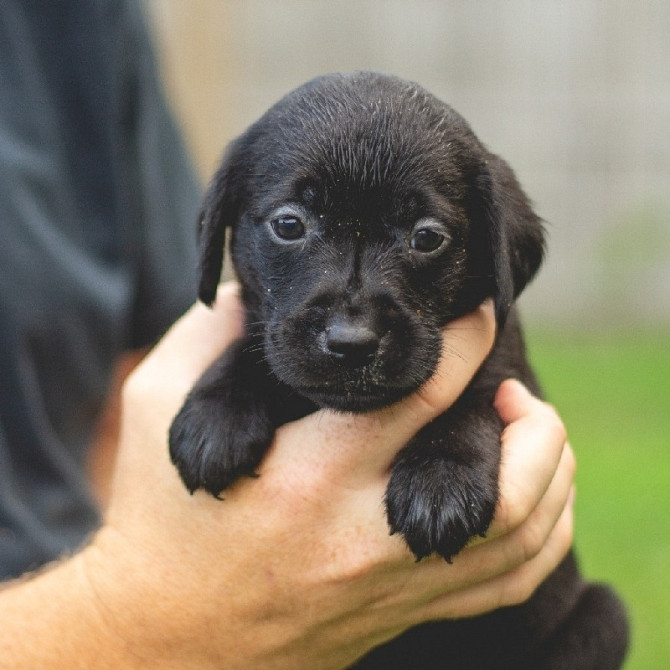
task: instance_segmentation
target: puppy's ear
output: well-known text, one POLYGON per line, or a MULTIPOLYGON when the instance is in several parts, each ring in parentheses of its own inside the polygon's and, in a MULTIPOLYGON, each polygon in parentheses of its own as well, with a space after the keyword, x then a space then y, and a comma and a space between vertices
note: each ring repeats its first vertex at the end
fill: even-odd
POLYGON ((198 298, 208 306, 214 302, 222 271, 226 230, 233 222, 237 216, 238 202, 238 186, 236 182, 236 149, 238 142, 233 142, 228 148, 221 165, 215 174, 205 194, 198 221, 199 282, 198 298))
POLYGON ((484 231, 479 231, 488 252, 485 264, 490 275, 492 266, 493 292, 498 323, 503 324, 512 303, 535 274, 541 263, 544 252, 544 233, 541 219, 533 211, 530 203, 509 166, 497 156, 490 154, 475 181, 480 200, 479 211, 480 223, 484 225, 484 231))

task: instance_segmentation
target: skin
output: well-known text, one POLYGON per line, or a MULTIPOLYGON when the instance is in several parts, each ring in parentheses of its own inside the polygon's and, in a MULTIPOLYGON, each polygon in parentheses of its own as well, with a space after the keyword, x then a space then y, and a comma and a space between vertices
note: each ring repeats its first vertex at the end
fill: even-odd
POLYGON ((488 538, 475 540, 449 564, 433 556, 417 564, 399 536, 389 536, 382 502, 390 464, 401 447, 425 423, 449 406, 463 389, 491 347, 496 323, 490 303, 452 324, 445 330, 445 351, 459 351, 445 356, 433 379, 421 391, 395 405, 373 413, 354 416, 321 411, 279 429, 256 479, 243 479, 226 492, 223 503, 202 492, 189 496, 167 458, 167 428, 193 382, 242 328, 234 284, 221 286, 214 310, 194 306, 133 373, 124 387, 120 447, 108 511, 102 528, 83 550, 40 574, 10 585, 0 595, 0 612, 7 613, 0 628, 0 668, 218 668, 251 670, 296 667, 331 669, 346 667, 373 647, 413 625, 430 619, 468 616, 524 601, 566 554, 572 539, 572 493, 575 463, 562 424, 554 411, 512 380, 502 384, 495 403, 505 422, 500 502, 488 538))

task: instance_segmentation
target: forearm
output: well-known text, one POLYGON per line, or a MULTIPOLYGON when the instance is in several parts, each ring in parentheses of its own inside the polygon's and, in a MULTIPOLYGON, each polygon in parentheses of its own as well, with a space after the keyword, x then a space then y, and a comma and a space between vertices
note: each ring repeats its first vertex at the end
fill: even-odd
POLYGON ((146 667, 135 663, 125 655, 121 640, 115 638, 107 629, 95 601, 95 594, 88 582, 80 556, 75 556, 34 575, 5 585, 0 591, 0 668, 20 668, 27 670, 93 669, 98 670, 146 667))

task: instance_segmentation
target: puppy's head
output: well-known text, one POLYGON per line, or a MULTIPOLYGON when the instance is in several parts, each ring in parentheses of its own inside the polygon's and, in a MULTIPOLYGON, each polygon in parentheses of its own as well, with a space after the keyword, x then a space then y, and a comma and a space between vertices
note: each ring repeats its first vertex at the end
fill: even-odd
POLYGON ((200 298, 208 304, 214 300, 220 275, 226 227, 232 228, 232 254, 248 315, 247 328, 262 334, 266 359, 278 378, 321 405, 357 411, 387 404, 417 389, 434 371, 441 349, 441 327, 491 296, 501 325, 514 299, 538 269, 543 251, 542 227, 507 164, 487 151, 458 114, 418 86, 390 77, 369 73, 320 77, 284 97, 230 147, 206 195, 200 222, 200 298))

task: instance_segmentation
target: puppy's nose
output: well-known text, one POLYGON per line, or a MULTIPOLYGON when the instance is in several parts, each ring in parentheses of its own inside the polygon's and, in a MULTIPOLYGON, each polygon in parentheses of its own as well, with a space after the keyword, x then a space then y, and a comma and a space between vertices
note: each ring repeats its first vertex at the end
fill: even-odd
POLYGON ((374 356, 378 349, 380 341, 379 335, 364 323, 348 322, 338 322, 332 324, 326 328, 326 337, 325 342, 328 353, 342 362, 353 367, 365 365, 374 356))

